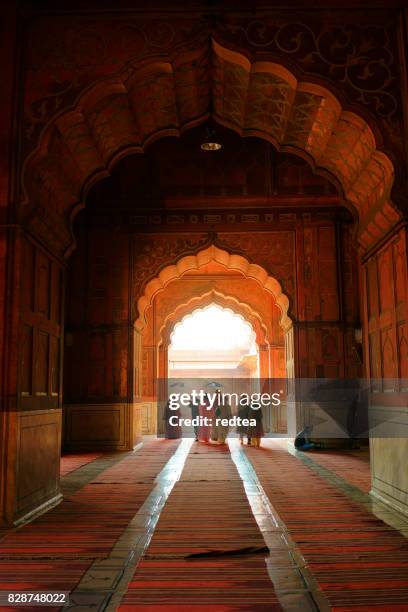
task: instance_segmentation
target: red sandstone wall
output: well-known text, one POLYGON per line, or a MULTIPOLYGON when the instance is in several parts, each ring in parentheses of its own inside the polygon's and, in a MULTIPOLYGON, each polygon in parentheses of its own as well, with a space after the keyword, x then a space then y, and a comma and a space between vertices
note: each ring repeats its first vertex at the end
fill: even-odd
POLYGON ((83 230, 78 233, 78 248, 72 257, 69 268, 66 300, 67 308, 66 320, 67 334, 65 351, 66 365, 64 373, 65 437, 70 447, 84 448, 92 444, 97 447, 122 449, 133 447, 133 402, 131 357, 133 337, 129 311, 129 243, 126 236, 98 229, 86 235, 83 230))
POLYGON ((10 317, 8 323, 9 358, 5 369, 8 393, 2 405, 6 436, 3 442, 3 450, 7 455, 8 469, 2 480, 5 495, 4 508, 6 522, 18 521, 33 509, 58 498, 59 494, 59 463, 61 439, 61 412, 62 398, 61 377, 62 359, 61 344, 63 329, 63 270, 61 264, 36 244, 17 234, 14 246, 14 268, 10 317))
POLYGON ((19 366, 19 404, 24 409, 52 409, 59 408, 62 400, 60 384, 61 374, 61 343, 63 328, 63 269, 59 263, 26 239, 23 243, 23 253, 21 285, 20 353, 19 366))
POLYGON ((66 305, 66 325, 70 335, 66 342, 65 399, 70 402, 82 401, 86 398, 96 402, 101 400, 115 402, 127 401, 129 391, 127 372, 128 368, 129 332, 129 259, 128 243, 125 236, 116 237, 105 231, 94 231, 89 236, 88 243, 84 235, 80 236, 78 247, 69 266, 66 305))
POLYGON ((62 354, 61 347, 63 332, 63 270, 60 263, 28 240, 23 240, 23 249, 21 287, 18 379, 19 433, 17 440, 17 513, 22 514, 51 496, 58 494, 59 476, 59 460, 61 441, 61 420, 62 390, 61 386, 62 354))
POLYGON ((296 375, 302 377, 323 377, 336 378, 360 376, 361 366, 355 349, 354 328, 359 326, 358 279, 355 251, 352 247, 350 233, 346 227, 337 227, 333 225, 305 227, 303 231, 297 230, 297 291, 298 317, 294 327, 297 332, 295 339, 295 349, 296 375))
POLYGON ((7 273, 8 267, 12 274, 12 257, 14 246, 15 228, 9 226, 14 224, 11 212, 11 202, 13 201, 12 146, 14 134, 14 84, 16 37, 16 18, 14 7, 3 7, 0 28, 0 62, 2 77, 2 85, 0 89, 0 132, 1 136, 0 157, 0 447, 0 506, 2 510, 0 522, 4 519, 6 500, 7 440, 10 436, 11 425, 7 411, 8 397, 15 392, 15 372, 11 372, 15 364, 15 346, 11 345, 13 336, 12 332, 15 328, 8 291, 7 273), (10 340, 9 346, 5 345, 10 340))
POLYGON ((364 285, 365 313, 368 323, 365 330, 366 375, 374 379, 384 379, 382 385, 376 385, 375 391, 401 391, 399 383, 395 384, 387 379, 408 379, 408 297, 407 274, 407 228, 403 228, 390 239, 381 249, 366 260, 364 266, 364 285))
MULTIPOLYGON (((173 264, 184 255, 205 248, 208 239, 205 233, 172 232, 165 234, 129 234, 121 230, 114 232, 107 226, 90 228, 87 238, 84 228, 78 242, 78 249, 71 262, 67 290, 67 328, 70 346, 66 346, 65 402, 70 406, 66 424, 66 438, 89 443, 99 427, 102 432, 114 429, 115 443, 121 444, 127 434, 126 408, 134 399, 129 377, 133 370, 132 322, 136 317, 136 305, 146 282, 167 265, 173 264), (97 412, 102 413, 104 409, 104 420, 97 423, 97 412)), ((338 227, 332 220, 312 221, 307 217, 301 222, 293 215, 293 228, 259 233, 253 232, 219 233, 218 238, 221 247, 243 254, 251 261, 263 266, 281 282, 291 301, 290 312, 294 322, 294 374, 298 376, 337 377, 360 375, 361 365, 354 350, 354 328, 359 325, 358 290, 354 251, 351 246, 348 228, 338 227)), ((159 342, 159 330, 165 317, 193 295, 205 293, 212 288, 250 303, 266 322, 271 342, 282 349, 284 340, 278 326, 278 313, 272 299, 265 301, 265 294, 255 282, 212 275, 209 269, 171 283, 171 287, 159 294, 149 315, 155 324, 146 328, 134 362, 136 366, 135 381, 135 395, 140 398, 155 397, 154 379, 158 371, 156 348, 159 342)), ((271 359, 275 370, 282 369, 282 358, 271 359)))

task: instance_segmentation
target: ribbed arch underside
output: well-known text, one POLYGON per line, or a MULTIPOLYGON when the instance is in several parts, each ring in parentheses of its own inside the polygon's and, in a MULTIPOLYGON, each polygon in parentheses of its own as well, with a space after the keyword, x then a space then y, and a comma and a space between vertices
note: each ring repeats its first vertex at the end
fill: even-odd
MULTIPOLYGON (((196 51, 172 61, 160 60, 128 67, 119 76, 98 83, 82 95, 73 109, 60 115, 45 129, 39 146, 26 162, 23 173, 23 215, 33 219, 33 210, 49 211, 55 222, 62 218, 68 229, 75 211, 82 207, 87 192, 94 182, 107 175, 118 160, 130 153, 143 152, 146 146, 163 136, 178 135, 208 118, 208 109, 212 106, 214 119, 244 136, 257 136, 267 139, 280 149, 297 153, 312 161, 315 167, 329 172, 341 185, 344 197, 357 211, 359 222, 358 240, 366 248, 376 242, 396 224, 401 216, 389 200, 395 172, 390 159, 378 150, 372 130, 361 117, 343 109, 336 97, 326 89, 313 83, 299 81, 285 68, 278 64, 266 61, 251 63, 244 55, 226 49, 213 40, 210 59, 206 51, 196 51)), ((65 248, 68 252, 72 238, 68 230, 65 248)))

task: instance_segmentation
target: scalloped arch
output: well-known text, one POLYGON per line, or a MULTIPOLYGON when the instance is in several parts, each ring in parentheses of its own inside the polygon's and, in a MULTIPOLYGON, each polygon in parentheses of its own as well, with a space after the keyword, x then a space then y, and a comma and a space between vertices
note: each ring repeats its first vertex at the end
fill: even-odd
POLYGON ((187 301, 179 305, 174 312, 170 313, 166 318, 159 331, 159 346, 170 344, 170 337, 176 326, 179 323, 187 316, 198 309, 204 308, 212 304, 216 304, 233 312, 240 315, 246 321, 250 324, 256 335, 256 340, 258 345, 265 345, 269 344, 266 325, 262 322, 262 317, 248 304, 239 300, 233 296, 227 295, 214 289, 199 296, 194 296, 187 301))
POLYGON ((137 308, 139 315, 135 323, 135 327, 138 332, 142 331, 147 322, 146 316, 148 308, 152 305, 155 296, 171 282, 179 278, 189 271, 196 270, 211 262, 216 262, 228 269, 238 270, 246 277, 256 280, 267 291, 272 294, 281 311, 280 325, 286 332, 292 325, 292 321, 288 315, 289 305, 288 297, 283 293, 281 285, 276 279, 269 275, 265 269, 258 265, 250 263, 247 259, 239 255, 232 254, 213 245, 193 255, 184 256, 174 265, 168 265, 153 279, 148 282, 143 295, 138 299, 137 308))
POLYGON ((342 108, 341 103, 328 89, 313 83, 300 81, 287 69, 276 63, 268 61, 251 62, 242 54, 228 49, 212 40, 210 62, 205 49, 192 51, 174 59, 162 58, 127 66, 120 74, 93 85, 77 101, 74 108, 63 112, 53 119, 44 130, 38 147, 25 162, 22 177, 23 187, 22 216, 45 239, 58 222, 62 227, 59 232, 62 253, 69 254, 73 241, 71 226, 73 215, 83 206, 88 190, 95 182, 109 173, 116 162, 129 153, 142 152, 148 144, 163 136, 177 135, 207 119, 211 99, 214 119, 243 136, 256 136, 269 140, 279 149, 300 155, 312 162, 316 169, 330 174, 341 187, 344 197, 357 212, 359 220, 358 240, 366 248, 383 237, 402 217, 391 202, 391 190, 394 178, 394 169, 391 160, 379 150, 372 130, 363 118, 342 108))

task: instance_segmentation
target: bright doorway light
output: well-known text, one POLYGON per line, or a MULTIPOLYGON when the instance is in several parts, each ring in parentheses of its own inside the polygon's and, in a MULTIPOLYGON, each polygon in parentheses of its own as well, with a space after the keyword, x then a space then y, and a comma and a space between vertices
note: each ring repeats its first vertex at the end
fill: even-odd
POLYGON ((257 356, 257 348, 255 334, 250 324, 241 316, 228 309, 223 308, 215 304, 211 304, 188 315, 176 325, 171 338, 171 344, 169 348, 169 374, 176 370, 224 370, 226 375, 238 367, 246 359, 257 356))
POLYGON ((215 303, 203 309, 197 310, 183 319, 175 328, 171 338, 171 349, 176 350, 219 350, 223 351, 241 349, 256 351, 254 332, 249 324, 239 315, 228 309, 223 309, 215 303))

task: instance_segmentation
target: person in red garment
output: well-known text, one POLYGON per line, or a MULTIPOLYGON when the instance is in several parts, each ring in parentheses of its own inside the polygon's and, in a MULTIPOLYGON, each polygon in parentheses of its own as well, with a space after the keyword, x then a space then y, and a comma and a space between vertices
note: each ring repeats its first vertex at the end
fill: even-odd
POLYGON ((206 422, 201 419, 199 420, 204 424, 200 424, 198 431, 198 440, 201 442, 209 443, 211 435, 212 424, 214 417, 214 413, 213 409, 209 409, 210 403, 207 396, 205 394, 203 403, 199 407, 199 416, 208 418, 206 422))

